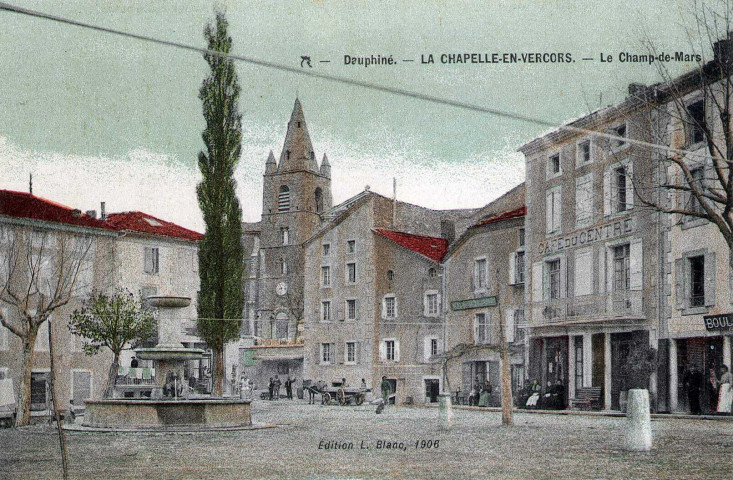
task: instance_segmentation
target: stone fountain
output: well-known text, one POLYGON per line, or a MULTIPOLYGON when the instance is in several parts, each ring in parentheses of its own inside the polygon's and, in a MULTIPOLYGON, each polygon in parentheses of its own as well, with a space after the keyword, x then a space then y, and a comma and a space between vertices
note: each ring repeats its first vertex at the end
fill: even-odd
POLYGON ((187 297, 169 296, 152 296, 145 300, 150 306, 157 308, 158 332, 158 343, 155 347, 136 349, 137 358, 154 361, 156 384, 152 389, 151 398, 136 398, 89 400, 85 402, 85 417, 82 426, 90 430, 159 430, 182 429, 224 429, 248 427, 252 426, 250 401, 232 398, 210 397, 187 398, 187 394, 179 396, 175 387, 171 389, 174 393, 163 396, 166 380, 173 378, 183 380, 184 361, 202 357, 204 350, 184 347, 180 341, 181 322, 180 310, 190 305, 191 299, 187 297))

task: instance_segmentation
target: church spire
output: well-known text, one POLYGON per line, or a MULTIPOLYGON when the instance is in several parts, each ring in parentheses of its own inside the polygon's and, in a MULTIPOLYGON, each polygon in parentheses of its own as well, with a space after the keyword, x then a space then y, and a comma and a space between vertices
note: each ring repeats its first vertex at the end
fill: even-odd
POLYGON ((277 170, 279 171, 298 170, 309 170, 317 172, 318 168, 313 147, 309 135, 300 99, 296 98, 294 106, 288 126, 284 144, 277 170))
POLYGON ((324 177, 330 178, 331 174, 331 168, 327 155, 324 153, 322 161, 321 160, 320 171, 321 175, 326 176, 324 177))
POLYGON ((276 161, 272 150, 270 150, 269 155, 266 162, 266 167, 265 174, 271 174, 275 172, 276 170, 276 161))

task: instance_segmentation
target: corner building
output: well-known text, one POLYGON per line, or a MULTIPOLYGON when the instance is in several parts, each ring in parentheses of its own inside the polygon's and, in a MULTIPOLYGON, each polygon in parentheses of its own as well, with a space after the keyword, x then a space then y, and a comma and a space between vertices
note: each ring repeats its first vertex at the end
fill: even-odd
MULTIPOLYGON (((529 379, 540 381, 544 393, 548 386, 562 384, 567 399, 574 398, 580 388, 601 388, 601 408, 617 410, 624 408, 629 379, 625 366, 632 350, 649 346, 657 349, 659 316, 658 281, 660 277, 658 212, 642 207, 631 182, 647 186, 655 181, 650 152, 622 139, 626 138, 651 141, 650 112, 631 84, 629 97, 620 104, 599 110, 565 126, 607 133, 619 139, 580 134, 563 127, 520 147, 526 159, 526 200, 527 303, 529 379)), ((656 375, 652 375, 649 386, 653 404, 656 397, 656 375)))

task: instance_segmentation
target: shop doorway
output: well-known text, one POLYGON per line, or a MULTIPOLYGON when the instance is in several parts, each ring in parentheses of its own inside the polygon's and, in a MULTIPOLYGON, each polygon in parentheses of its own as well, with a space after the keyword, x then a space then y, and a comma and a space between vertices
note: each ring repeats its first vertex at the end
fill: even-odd
POLYGON ((440 391, 439 379, 425 379, 425 399, 431 403, 436 403, 438 400, 438 398, 440 391))

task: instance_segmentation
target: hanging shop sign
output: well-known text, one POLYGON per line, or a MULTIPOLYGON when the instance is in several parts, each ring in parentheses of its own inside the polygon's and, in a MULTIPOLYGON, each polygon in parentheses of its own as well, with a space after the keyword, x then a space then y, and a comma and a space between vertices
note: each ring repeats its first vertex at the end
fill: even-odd
POLYGON ((728 314, 707 315, 703 317, 705 327, 707 331, 733 331, 733 313, 726 313, 728 314))
POLYGON ((460 310, 472 309, 479 308, 488 307, 492 307, 497 305, 497 300, 495 296, 488 296, 479 298, 455 301, 451 301, 451 309, 455 311, 460 310))

